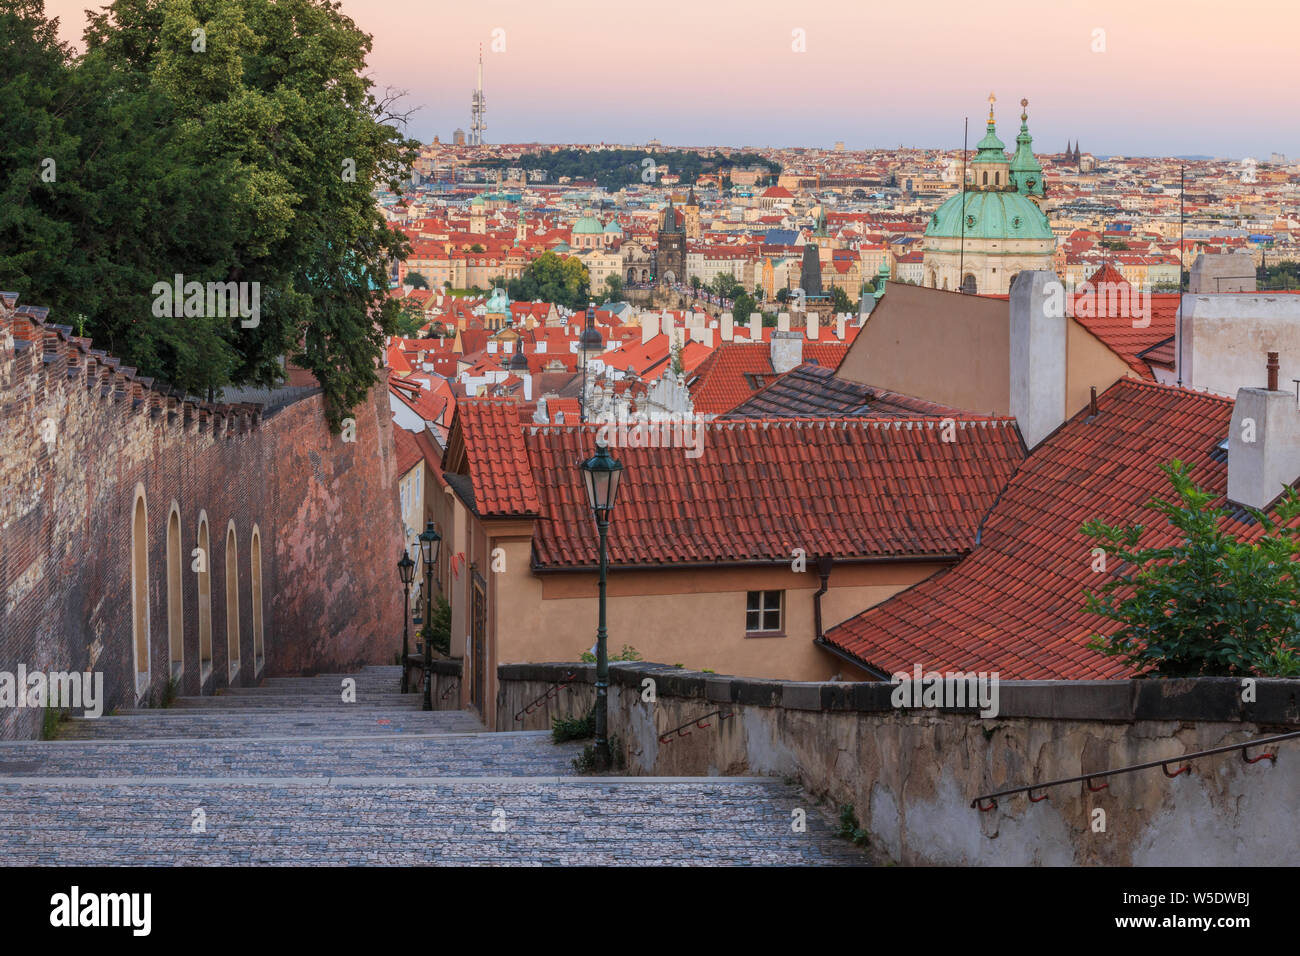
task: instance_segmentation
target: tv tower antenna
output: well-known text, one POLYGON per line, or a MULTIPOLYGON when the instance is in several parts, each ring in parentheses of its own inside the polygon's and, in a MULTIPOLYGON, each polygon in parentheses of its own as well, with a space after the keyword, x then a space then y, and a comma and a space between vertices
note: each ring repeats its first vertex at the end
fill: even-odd
POLYGON ((471 106, 472 120, 469 140, 471 146, 483 146, 483 135, 486 129, 485 113, 486 109, 483 85, 482 45, 480 42, 477 75, 477 86, 471 97, 471 106))

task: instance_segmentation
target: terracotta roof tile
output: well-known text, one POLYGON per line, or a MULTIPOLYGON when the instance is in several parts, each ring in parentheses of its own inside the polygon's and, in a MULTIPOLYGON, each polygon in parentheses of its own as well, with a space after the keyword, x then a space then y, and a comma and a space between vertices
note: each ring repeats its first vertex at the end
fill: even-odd
MULTIPOLYGON (((720 345, 697 366, 695 378, 689 383, 695 413, 702 415, 716 415, 728 412, 779 377, 771 365, 771 344, 756 342, 727 342, 720 345)), ((833 369, 837 368, 846 351, 846 344, 837 341, 832 343, 804 341, 802 345, 803 362, 833 369)))
MULTIPOLYGON (((1012 419, 959 423, 956 442, 943 442, 936 419, 882 422, 859 419, 803 419, 797 420, 702 423, 700 457, 689 457, 684 447, 613 447, 612 452, 626 466, 610 535, 610 562, 621 565, 664 565, 727 562, 790 561, 793 548, 844 558, 894 556, 953 556, 971 548, 978 523, 1024 454, 1012 419)), ((576 463, 592 454, 597 426, 528 427, 523 435, 543 514, 533 533, 534 564, 541 569, 596 564, 596 537, 576 463)))
POLYGON ((997 671, 1003 679, 1112 679, 1127 676, 1125 665, 1086 647, 1090 634, 1115 632, 1120 625, 1083 611, 1083 589, 1101 581, 1092 570, 1091 543, 1078 530, 1088 519, 1146 523, 1151 527, 1143 541, 1158 546, 1174 538, 1144 505, 1155 495, 1168 493, 1167 480, 1157 467, 1175 458, 1193 465, 1192 479, 1222 496, 1226 489, 1226 466, 1213 450, 1228 432, 1233 401, 1176 387, 1122 379, 1099 397, 1099 414, 1091 419, 1086 408, 1031 453, 1012 478, 983 524, 980 545, 959 564, 830 629, 828 642, 887 674, 912 668, 997 671))
POLYGON ((536 514, 539 510, 539 501, 523 440, 517 402, 506 399, 467 399, 458 403, 456 417, 463 436, 474 493, 475 507, 480 514, 487 516, 536 514))

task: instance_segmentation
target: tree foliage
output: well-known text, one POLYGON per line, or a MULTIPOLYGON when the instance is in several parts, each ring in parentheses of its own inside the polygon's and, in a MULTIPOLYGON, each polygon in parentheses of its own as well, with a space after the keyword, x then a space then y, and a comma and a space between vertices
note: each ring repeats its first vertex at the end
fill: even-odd
POLYGON ((605 287, 602 298, 601 304, 620 301, 623 295, 624 285, 623 279, 618 274, 612 274, 605 277, 604 283, 605 287))
POLYGON ((751 314, 757 310, 756 303, 752 296, 742 290, 736 298, 732 307, 733 320, 737 323, 744 323, 748 321, 751 314))
POLYGON ((511 299, 548 302, 574 309, 584 309, 590 300, 590 278, 586 266, 577 257, 563 257, 548 251, 532 261, 519 278, 511 280, 507 290, 511 299))
POLYGON ((190 394, 202 395, 228 384, 272 385, 282 377, 280 359, 286 355, 317 375, 333 426, 373 385, 385 335, 393 330, 400 305, 386 297, 389 263, 407 252, 404 236, 388 227, 371 194, 381 181, 395 191, 413 159, 415 144, 396 132, 389 96, 377 98, 364 71, 371 40, 330 0, 116 0, 89 16, 83 57, 60 46, 38 0, 9 0, 0 11, 0 56, 25 68, 0 80, 0 277, 28 300, 63 314, 85 313, 87 334, 131 365, 190 394), (157 315, 153 287, 178 275, 186 281, 256 283, 261 306, 254 326, 226 317, 157 315), (56 160, 56 181, 41 182, 38 162, 46 156, 56 160))
POLYGON ((1251 674, 1282 677, 1300 673, 1300 564, 1300 529, 1286 526, 1300 515, 1300 496, 1289 488, 1275 508, 1276 520, 1255 509, 1244 509, 1264 533, 1253 541, 1241 540, 1224 520, 1231 512, 1227 507, 1209 507, 1215 496, 1196 485, 1189 476, 1190 468, 1178 460, 1161 467, 1175 492, 1173 498, 1155 498, 1147 505, 1178 532, 1178 543, 1162 547, 1138 547, 1145 525, 1111 525, 1095 520, 1084 525, 1081 532, 1102 545, 1107 562, 1123 562, 1120 572, 1096 590, 1085 589, 1086 610, 1124 625, 1110 636, 1094 635, 1093 646, 1107 655, 1118 656, 1142 673, 1161 677, 1251 674))

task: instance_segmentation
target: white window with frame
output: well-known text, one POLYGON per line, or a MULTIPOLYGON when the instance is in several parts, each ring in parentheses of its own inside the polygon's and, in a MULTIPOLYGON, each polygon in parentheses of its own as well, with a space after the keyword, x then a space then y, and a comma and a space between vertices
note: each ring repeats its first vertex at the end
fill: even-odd
POLYGON ((747 591, 746 620, 746 636, 771 636, 783 633, 783 591, 777 590, 747 591))

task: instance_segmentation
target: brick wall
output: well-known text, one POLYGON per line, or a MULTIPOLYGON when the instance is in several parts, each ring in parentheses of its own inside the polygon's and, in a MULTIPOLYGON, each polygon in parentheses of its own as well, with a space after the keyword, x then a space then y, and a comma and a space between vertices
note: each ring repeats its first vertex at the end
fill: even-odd
MULTIPOLYGON (((179 509, 184 658, 178 693, 210 694, 231 682, 227 667, 226 535, 232 519, 237 537, 240 661, 233 683, 252 684, 261 676, 347 669, 366 663, 391 663, 400 645, 402 600, 394 565, 402 546, 390 415, 385 390, 379 387, 355 411, 355 443, 328 433, 319 394, 311 394, 266 415, 257 405, 216 405, 178 400, 63 328, 44 323, 42 310, 16 310, 12 299, 0 305, 0 671, 96 670, 104 673, 106 708, 156 705, 167 688, 169 673, 167 530, 173 500, 179 509), (132 522, 137 485, 146 494, 150 680, 139 700, 134 692, 132 597, 132 522), (200 685, 198 577, 191 569, 201 513, 207 518, 210 538, 212 669, 200 685), (265 659, 262 674, 254 674, 251 539, 255 524, 260 532, 265 659)), ((40 710, 0 708, 0 738, 29 737, 40 732, 40 710)))

